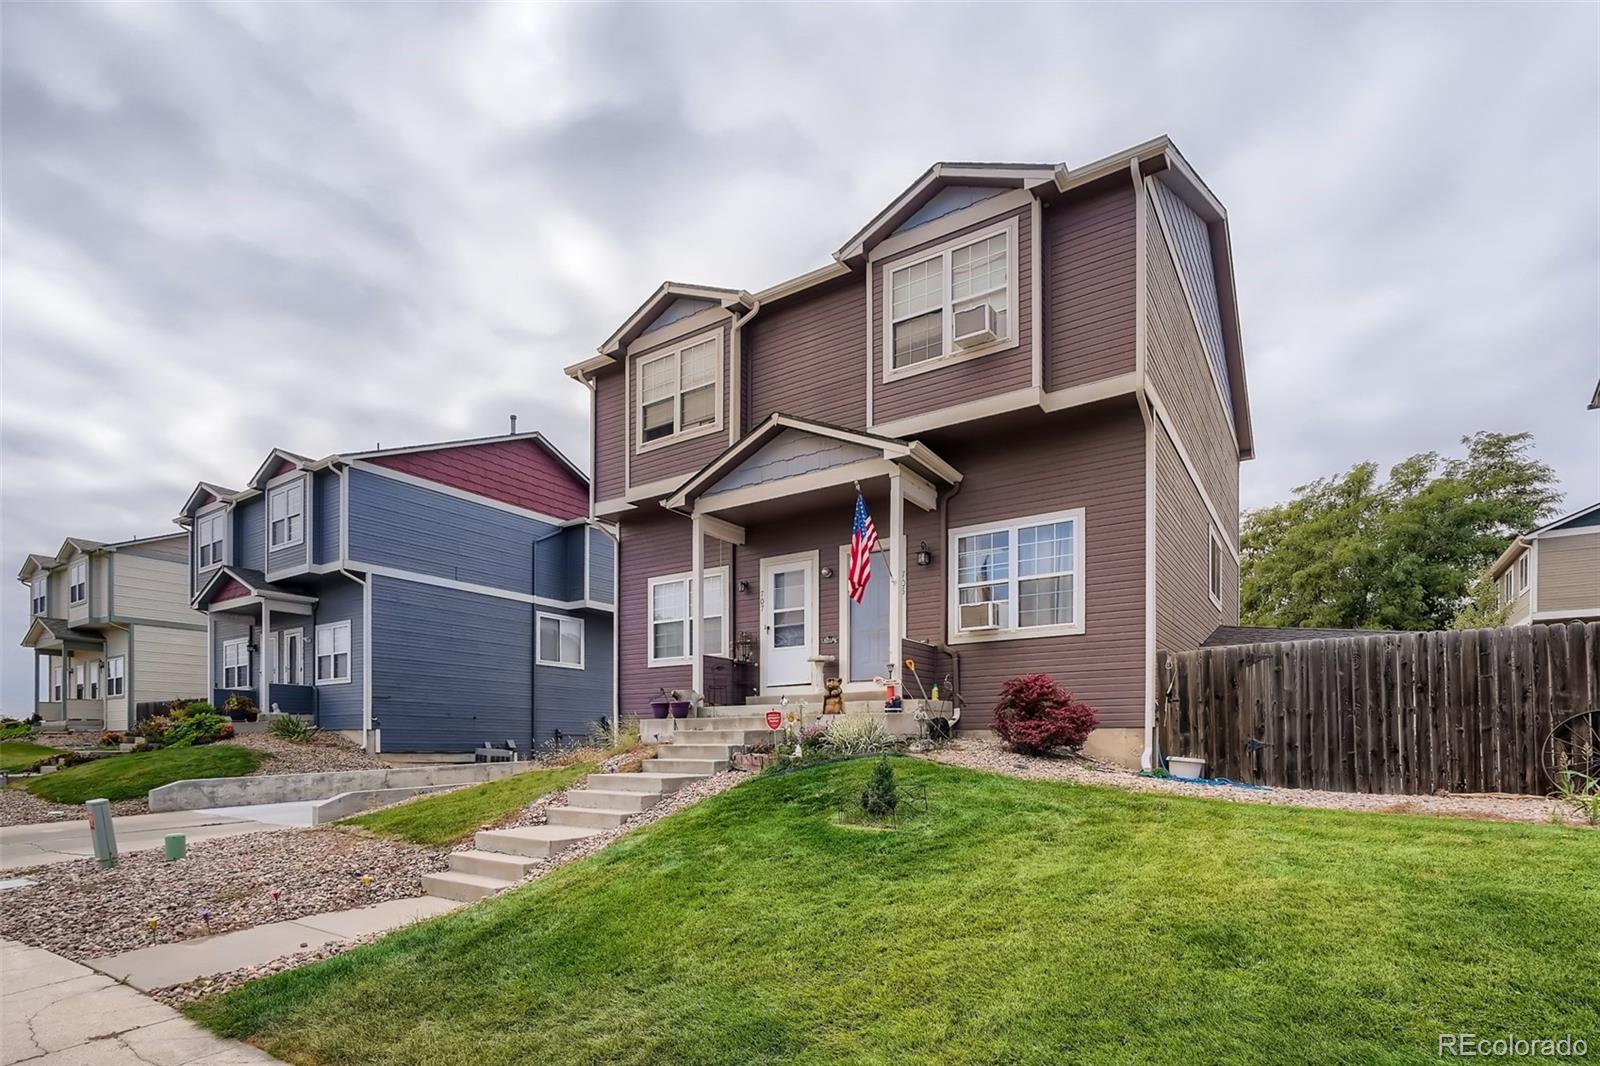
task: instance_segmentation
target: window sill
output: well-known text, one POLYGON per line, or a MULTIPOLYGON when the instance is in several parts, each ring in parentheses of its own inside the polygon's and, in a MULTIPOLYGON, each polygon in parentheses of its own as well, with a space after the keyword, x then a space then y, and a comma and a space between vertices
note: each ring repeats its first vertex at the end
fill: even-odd
POLYGON ((644 454, 666 448, 670 446, 721 432, 723 428, 720 416, 715 423, 689 431, 676 433, 670 436, 647 442, 641 442, 636 445, 635 454, 644 454))
POLYGON ((347 677, 342 679, 326 679, 316 681, 314 687, 326 687, 340 685, 346 685, 352 682, 351 678, 347 677))
POLYGON ((689 666, 693 664, 693 658, 688 656, 668 659, 651 659, 647 661, 647 668, 689 666))
POLYGON ((952 352, 902 368, 896 368, 886 359, 882 379, 884 384, 936 371, 987 356, 1020 349, 1019 342, 1006 338, 980 348, 952 352))
POLYGON ((575 670, 583 670, 585 666, 581 663, 570 663, 541 660, 536 660, 536 666, 575 670))
POLYGON ((304 542, 304 538, 271 545, 269 541, 268 550, 274 552, 288 548, 303 546, 304 542))
POLYGON ((956 632, 949 639, 949 644, 974 644, 999 643, 1022 640, 1056 637, 1067 637, 1084 635, 1086 631, 1084 624, 1077 624, 1019 629, 1000 630, 989 633, 966 633, 956 632))

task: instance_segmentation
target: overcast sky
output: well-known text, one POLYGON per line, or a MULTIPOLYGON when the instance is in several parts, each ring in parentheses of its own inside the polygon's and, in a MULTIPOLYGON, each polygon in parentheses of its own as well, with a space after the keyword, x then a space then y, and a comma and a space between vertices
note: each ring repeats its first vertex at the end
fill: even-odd
MULTIPOLYGON (((1594 6, 1263 6, 626 7, 67 4, 11 2, 3 5, 3 162, 3 561, 13 574, 28 550, 53 551, 67 534, 109 540, 164 531, 197 479, 238 485, 275 444, 306 454, 501 432, 511 411, 586 464, 586 393, 559 368, 586 355, 664 278, 757 289, 814 267, 933 160, 1088 161, 1167 132, 1229 208, 1258 453, 1242 474, 1246 506, 1279 500, 1295 485, 1371 457, 1386 463, 1479 429, 1532 431, 1575 507, 1600 500, 1600 414, 1583 410, 1600 372, 1600 16, 1594 6)), ((30 713, 25 590, 4 582, 4 712, 30 713)))

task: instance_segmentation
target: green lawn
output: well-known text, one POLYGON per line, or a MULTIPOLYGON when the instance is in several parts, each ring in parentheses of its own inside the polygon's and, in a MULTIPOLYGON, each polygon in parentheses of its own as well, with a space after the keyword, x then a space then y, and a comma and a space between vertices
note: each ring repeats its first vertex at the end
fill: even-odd
POLYGON ((79 804, 95 798, 113 800, 142 798, 153 788, 179 780, 244 775, 254 770, 263 757, 259 752, 238 746, 213 744, 107 756, 30 780, 25 785, 29 792, 53 802, 79 804))
POLYGON ((21 740, 0 741, 0 771, 12 773, 29 770, 35 765, 49 757, 60 753, 60 749, 21 740))
POLYGON ((1600 833, 1586 830, 1232 804, 1027 781, 900 760, 901 779, 927 783, 932 812, 894 833, 838 825, 834 802, 859 790, 871 763, 852 762, 759 779, 669 818, 526 887, 319 964, 267 978, 191 1008, 200 1022, 299 1064, 704 1063, 798 1062, 1435 1063, 1437 1033, 1582 1035, 1600 1047, 1600 833))
POLYGON ((341 824, 356 825, 377 833, 427 845, 451 844, 463 839, 485 825, 509 815, 546 794, 568 786, 595 769, 592 764, 576 764, 572 766, 543 770, 531 770, 484 784, 424 798, 343 820, 341 824))

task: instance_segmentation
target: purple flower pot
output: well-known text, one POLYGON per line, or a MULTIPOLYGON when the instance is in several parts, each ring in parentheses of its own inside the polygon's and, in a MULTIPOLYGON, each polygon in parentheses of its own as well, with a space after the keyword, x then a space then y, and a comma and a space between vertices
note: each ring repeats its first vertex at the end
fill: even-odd
POLYGON ((676 719, 684 719, 689 716, 690 704, 688 701, 680 700, 671 701, 670 709, 672 717, 676 719))
POLYGON ((650 704, 653 718, 658 719, 666 719, 669 715, 670 701, 662 699, 652 700, 650 704))

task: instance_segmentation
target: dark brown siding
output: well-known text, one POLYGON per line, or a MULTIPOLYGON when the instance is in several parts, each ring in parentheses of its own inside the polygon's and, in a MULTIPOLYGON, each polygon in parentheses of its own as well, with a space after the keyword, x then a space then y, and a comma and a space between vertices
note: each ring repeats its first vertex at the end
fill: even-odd
MULTIPOLYGON (((1144 720, 1144 428, 1134 406, 1121 402, 1051 417, 1004 434, 1011 446, 997 447, 993 439, 937 443, 937 451, 965 474, 962 489, 949 503, 949 527, 1080 507, 1085 508, 1085 634, 1074 636, 954 645, 960 657, 961 689, 967 707, 962 726, 989 727, 1000 685, 1008 678, 1030 672, 1047 672, 1096 708, 1105 727, 1142 727, 1144 720)), ((935 643, 945 640, 946 604, 944 588, 948 547, 941 537, 938 516, 908 509, 908 556, 923 539, 935 550, 935 565, 911 569, 908 586, 908 637, 935 643)))
POLYGON ((1031 209, 1025 207, 930 241, 884 262, 874 263, 871 340, 874 352, 873 419, 876 425, 1027 387, 1032 383, 1033 301, 1031 209), (1011 217, 1018 219, 1017 278, 1013 280, 1017 290, 1017 346, 936 370, 890 382, 883 381, 884 359, 882 332, 885 287, 891 267, 923 250, 958 236, 982 230, 1011 217))
MULTIPOLYGON (((728 446, 730 387, 728 364, 729 334, 725 324, 720 326, 723 352, 722 364, 723 380, 722 397, 723 417, 722 430, 641 453, 636 452, 632 455, 630 485, 636 487, 665 478, 687 478, 728 446)), ((650 355, 681 344, 692 337, 681 337, 675 340, 643 349, 629 356, 634 365, 631 405, 624 413, 623 419, 630 442, 637 430, 635 412, 637 408, 640 384, 637 363, 650 355)))
POLYGON ((1149 377, 1172 422, 1172 430, 1197 469, 1208 496, 1229 528, 1226 532, 1237 543, 1238 513, 1238 453, 1172 258, 1152 207, 1146 202, 1147 220, 1147 352, 1149 377))
POLYGON ((1108 190, 1080 202, 1060 202, 1044 210, 1042 218, 1044 287, 1045 387, 1056 391, 1136 370, 1137 269, 1136 201, 1131 181, 1124 187, 1108 190))
POLYGON ((1199 646, 1219 625, 1237 625, 1237 568, 1231 557, 1224 556, 1223 606, 1220 610, 1211 599, 1209 589, 1209 531, 1213 523, 1184 468, 1165 428, 1158 425, 1154 434, 1155 508, 1156 637, 1158 650, 1181 651, 1199 646))
POLYGON ((861 273, 854 273, 804 295, 760 311, 742 334, 749 402, 744 417, 745 429, 753 427, 775 412, 819 420, 850 428, 866 428, 865 284, 861 273))
MULTIPOLYGON (((693 562, 689 519, 652 506, 628 513, 620 524, 618 613, 620 660, 619 708, 623 718, 649 714, 648 702, 659 689, 688 689, 693 676, 690 666, 648 667, 649 637, 647 591, 650 578, 689 571, 693 562)), ((723 565, 723 545, 708 538, 705 543, 705 566, 723 565)))
POLYGON ((619 367, 605 372, 596 378, 594 466, 595 499, 600 501, 619 498, 625 494, 626 405, 624 371, 619 367))

